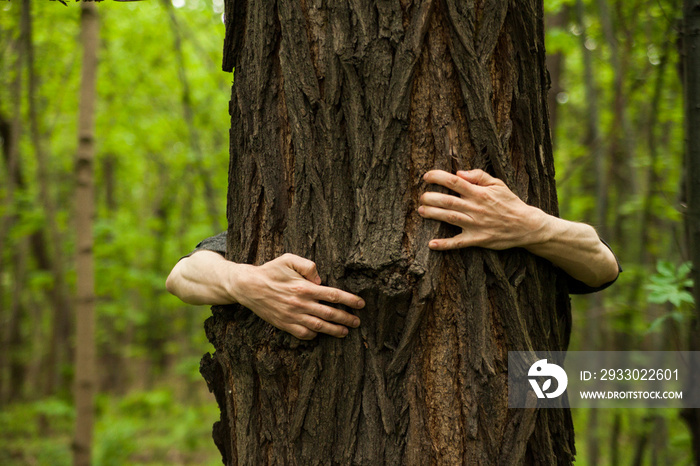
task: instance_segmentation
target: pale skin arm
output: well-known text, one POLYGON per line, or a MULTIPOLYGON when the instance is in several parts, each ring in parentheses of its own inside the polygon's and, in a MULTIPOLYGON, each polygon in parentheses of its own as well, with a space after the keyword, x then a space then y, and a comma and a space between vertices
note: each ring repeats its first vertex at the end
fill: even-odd
POLYGON ((361 323, 358 317, 337 308, 323 304, 318 301, 341 304, 359 310, 366 304, 360 297, 336 288, 323 286, 314 262, 292 254, 285 254, 260 266, 241 264, 229 261, 216 252, 201 250, 177 262, 166 281, 167 290, 188 304, 225 304, 240 303, 274 326, 291 334, 300 339, 313 339, 319 332, 342 338, 348 334, 348 327, 355 328, 361 323))
POLYGON ((444 186, 460 196, 431 192, 423 193, 418 213, 425 218, 443 221, 462 228, 462 232, 451 238, 430 240, 429 247, 435 250, 446 250, 476 246, 499 250, 520 247, 548 260, 574 278, 592 287, 598 287, 615 279, 619 272, 617 261, 611 251, 599 238, 594 228, 586 224, 568 221, 545 213, 541 209, 528 205, 519 198, 500 180, 481 170, 459 171, 455 175, 441 170, 434 170, 425 174, 424 181, 444 186))

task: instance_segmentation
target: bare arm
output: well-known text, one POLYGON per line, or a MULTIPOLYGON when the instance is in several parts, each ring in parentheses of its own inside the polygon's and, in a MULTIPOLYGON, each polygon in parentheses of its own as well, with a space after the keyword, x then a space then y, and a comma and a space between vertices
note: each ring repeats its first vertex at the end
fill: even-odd
POLYGON ((439 170, 432 170, 423 177, 427 182, 441 185, 456 192, 459 196, 426 191, 421 198, 420 215, 426 218, 444 221, 462 228, 462 232, 455 237, 430 240, 430 249, 443 250, 475 246, 501 250, 516 247, 522 247, 548 260, 565 271, 572 277, 592 287, 597 287, 610 282, 616 278, 619 272, 617 261, 611 251, 599 238, 594 228, 586 224, 567 221, 547 214, 538 208, 528 205, 519 198, 501 181, 480 170, 460 171, 455 175, 439 170))
POLYGON ((189 304, 225 304, 240 303, 271 324, 301 339, 312 339, 320 332, 343 338, 348 332, 347 327, 357 327, 360 323, 359 318, 345 311, 323 304, 318 301, 342 304, 358 310, 364 306, 364 301, 357 296, 338 289, 321 285, 321 280, 313 262, 292 254, 286 254, 260 266, 255 266, 228 261, 215 251, 200 250, 177 262, 166 281, 167 290, 189 304))

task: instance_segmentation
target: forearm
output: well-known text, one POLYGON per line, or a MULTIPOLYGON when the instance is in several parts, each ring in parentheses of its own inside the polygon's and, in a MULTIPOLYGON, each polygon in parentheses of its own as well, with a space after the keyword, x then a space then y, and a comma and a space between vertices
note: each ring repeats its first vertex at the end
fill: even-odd
POLYGON ((611 251, 600 239, 594 228, 587 224, 569 221, 546 214, 538 209, 534 208, 537 212, 531 217, 540 223, 540 227, 534 230, 532 243, 525 245, 527 250, 548 260, 566 272, 572 277, 592 287, 597 287, 610 282, 616 278, 619 272, 617 260, 611 251))
POLYGON ((219 254, 213 251, 201 250, 179 261, 175 266, 166 280, 166 287, 168 291, 188 304, 203 305, 230 304, 237 302, 233 289, 237 275, 241 273, 241 269, 244 265, 228 261, 219 254))

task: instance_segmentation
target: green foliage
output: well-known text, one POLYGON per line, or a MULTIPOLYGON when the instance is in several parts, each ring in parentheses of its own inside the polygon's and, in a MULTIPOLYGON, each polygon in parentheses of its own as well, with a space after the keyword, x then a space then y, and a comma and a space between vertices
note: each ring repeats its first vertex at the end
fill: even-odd
POLYGON ((103 413, 96 427, 95 462, 96 466, 106 466, 138 463, 143 464, 214 464, 221 459, 211 439, 211 426, 218 416, 216 405, 209 402, 199 405, 192 404, 184 405, 177 402, 172 392, 165 389, 132 393, 121 399, 102 399, 103 413))
POLYGON ((649 301, 655 303, 661 304, 669 302, 676 308, 679 309, 692 305, 694 301, 690 290, 693 286, 693 281, 690 275, 692 265, 689 261, 678 266, 668 261, 659 261, 657 265, 657 273, 651 276, 646 288, 649 292, 649 301))
MULTIPOLYGON (((222 1, 186 1, 183 8, 175 10, 189 95, 191 126, 185 118, 183 87, 170 19, 162 2, 100 2, 101 40, 95 134, 96 147, 95 176, 97 211, 94 228, 100 385, 105 391, 100 400, 95 449, 96 464, 202 464, 219 459, 209 433, 217 407, 209 398, 205 406, 194 403, 184 407, 173 392, 161 390, 135 391, 121 400, 113 397, 136 386, 150 388, 167 376, 189 393, 195 386, 204 390, 195 356, 210 349, 201 327, 208 310, 185 305, 164 291, 165 278, 173 264, 205 237, 224 230, 228 157, 228 103, 232 75, 221 71, 223 35, 222 1), (209 175, 220 216, 210 219, 201 177, 209 175)), ((0 227, 0 264, 10 264, 17 250, 24 247, 26 273, 18 278, 9 267, 0 267, 0 320, 6 324, 14 287, 19 280, 26 313, 22 315, 22 348, 17 356, 27 367, 46 362, 53 328, 51 293, 56 281, 52 271, 40 267, 28 238, 39 231, 51 257, 54 250, 62 251, 69 294, 74 288, 74 160, 77 144, 78 92, 80 84, 79 2, 31 2, 39 132, 46 157, 47 188, 54 201, 59 243, 52 242, 48 233, 47 210, 40 196, 38 160, 32 144, 28 113, 27 72, 24 68, 21 93, 14 92, 21 1, 0 2, 0 117, 9 122, 15 117, 15 103, 19 101, 21 124, 19 164, 24 182, 9 196, 5 159, 0 158, 0 223, 13 218, 5 235, 0 227)), ((20 395, 28 401, 0 409, 0 464, 71 464, 72 406, 57 398, 43 398, 42 385, 29 382, 20 395)), ((0 399, 5 393, 7 376, 0 373, 0 399)), ((71 380, 72 365, 60 370, 71 380)))
POLYGON ((690 276, 692 265, 689 261, 678 266, 668 261, 658 261, 657 266, 657 273, 651 276, 645 288, 649 293, 648 298, 649 302, 659 304, 671 303, 672 307, 667 313, 657 318, 650 324, 648 332, 659 331, 666 320, 672 319, 681 325, 691 317, 689 310, 694 306, 694 299, 691 291, 694 282, 690 276))
MULTIPOLYGON (((95 466, 104 466, 132 464, 164 465, 173 464, 220 464, 220 457, 211 439, 211 426, 218 416, 216 405, 209 399, 203 402, 183 404, 178 402, 173 392, 167 389, 158 389, 153 391, 133 392, 123 397, 99 396, 95 437, 94 462, 95 466)), ((72 465, 70 444, 75 418, 74 408, 68 403, 54 397, 31 403, 13 404, 10 408, 0 411, 0 464, 11 466, 29 464, 52 466, 72 465)))
POLYGON ((18 403, 0 411, 0 430, 3 434, 0 438, 0 464, 7 465, 37 464, 44 465, 71 465, 71 457, 69 447, 70 435, 73 429, 75 414, 73 407, 63 400, 55 398, 47 398, 33 403, 18 403))
MULTIPOLYGON (((688 430, 683 423, 679 421, 680 413, 677 409, 640 408, 628 409, 611 409, 573 408, 574 426, 577 437, 576 445, 577 453, 575 464, 581 466, 600 464, 611 464, 612 449, 611 428, 618 416, 621 428, 616 442, 622 464, 632 460, 638 452, 641 438, 647 440, 642 444, 648 457, 656 457, 656 464, 662 464, 682 466, 689 466, 693 464, 691 449, 691 440, 688 430), (598 464, 588 460, 587 455, 591 447, 590 442, 596 442, 599 456, 598 464), (596 416, 593 422, 594 412, 596 416)), ((641 464, 654 464, 651 460, 641 464)))

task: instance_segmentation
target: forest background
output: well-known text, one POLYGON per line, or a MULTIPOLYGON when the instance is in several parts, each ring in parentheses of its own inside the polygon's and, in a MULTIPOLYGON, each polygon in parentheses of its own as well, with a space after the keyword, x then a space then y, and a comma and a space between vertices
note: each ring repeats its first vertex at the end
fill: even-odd
MULTIPOLYGON (((165 277, 176 261, 206 237, 224 230, 228 153, 228 104, 232 74, 221 72, 223 0, 149 0, 138 2, 103 1, 96 6, 101 18, 95 136, 96 217, 94 222, 98 389, 93 464, 220 464, 220 456, 209 434, 219 411, 198 371, 200 355, 211 350, 202 328, 209 308, 185 305, 164 290, 165 277)), ((612 289, 595 295, 573 298, 572 350, 686 350, 688 321, 693 307, 682 219, 683 97, 679 68, 680 0, 545 0, 547 61, 552 83, 549 102, 561 216, 591 223, 612 246, 626 270, 612 289)), ((75 411, 71 391, 74 372, 75 324, 75 178, 81 62, 80 9, 75 2, 31 1, 31 34, 22 34, 22 0, 0 1, 0 303, 0 464, 70 464, 75 411)), ((691 464, 690 435, 677 410, 574 410, 579 464, 691 464)))

